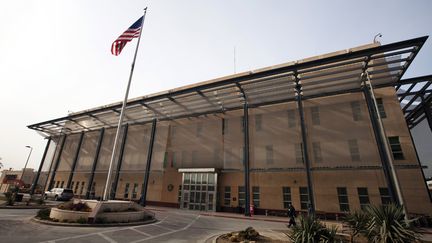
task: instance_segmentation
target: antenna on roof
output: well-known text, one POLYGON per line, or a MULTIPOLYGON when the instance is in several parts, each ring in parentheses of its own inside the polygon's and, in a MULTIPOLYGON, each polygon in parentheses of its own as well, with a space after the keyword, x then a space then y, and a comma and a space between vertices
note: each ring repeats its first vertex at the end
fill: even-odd
POLYGON ((374 43, 379 43, 378 39, 377 41, 378 36, 380 39, 382 36, 381 32, 380 34, 379 32, 378 34, 374 36, 373 44, 374 43))
POLYGON ((236 74, 236 46, 234 46, 233 54, 233 58, 234 60, 233 59, 234 69, 234 74, 236 74))

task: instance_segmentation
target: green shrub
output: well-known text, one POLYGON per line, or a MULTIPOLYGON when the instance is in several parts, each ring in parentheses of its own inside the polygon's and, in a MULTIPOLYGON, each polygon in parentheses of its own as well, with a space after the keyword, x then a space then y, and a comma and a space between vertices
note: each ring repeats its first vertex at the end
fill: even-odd
POLYGON ((333 227, 329 230, 316 218, 311 216, 302 217, 301 215, 299 224, 293 227, 291 232, 288 237, 295 243, 316 242, 328 242, 328 243, 336 241, 337 228, 333 227))
POLYGON ((413 220, 406 221, 405 218, 402 207, 391 204, 390 205, 370 206, 366 209, 366 213, 369 219, 367 224, 365 237, 366 236, 370 242, 398 242, 402 243, 407 242, 413 242, 419 239, 419 235, 411 225, 413 220))
POLYGON ((37 213, 36 217, 41 219, 44 220, 48 220, 50 219, 49 215, 50 217, 50 213, 51 209, 49 208, 43 208, 45 209, 40 209, 37 213))
POLYGON ((99 217, 95 219, 95 223, 98 224, 106 224, 107 223, 107 219, 104 217, 99 217))
POLYGON ((354 238, 360 234, 365 233, 368 221, 368 215, 362 211, 356 211, 354 212, 349 214, 345 216, 343 220, 347 226, 351 229, 350 234, 350 242, 354 242, 354 238))
POLYGON ((76 203, 71 202, 67 202, 67 203, 60 204, 58 207, 59 209, 66 210, 76 211, 85 212, 91 212, 91 208, 85 203, 80 202, 76 203))
POLYGON ((15 202, 15 196, 13 192, 5 192, 4 194, 6 198, 6 205, 11 206, 13 206, 15 202))
POLYGON ((86 224, 87 223, 87 219, 82 217, 80 217, 76 222, 80 224, 86 224))

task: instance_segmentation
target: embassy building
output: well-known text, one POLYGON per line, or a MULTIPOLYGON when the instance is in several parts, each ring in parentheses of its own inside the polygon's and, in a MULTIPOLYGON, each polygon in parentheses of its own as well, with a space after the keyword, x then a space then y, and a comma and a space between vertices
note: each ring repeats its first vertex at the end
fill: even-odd
MULTIPOLYGON (((314 210, 318 214, 333 215, 362 208, 370 204, 378 205, 392 202, 404 205, 410 214, 430 214, 432 210, 431 198, 409 129, 426 119, 431 124, 430 108, 431 104, 430 89, 432 76, 402 79, 405 72, 427 39, 421 37, 414 39, 383 45, 375 43, 328 54, 216 79, 129 100, 126 111, 111 177, 110 199, 137 200, 144 205, 175 207, 188 210, 238 212, 248 215, 253 204, 255 214, 276 214, 285 211, 290 202, 300 211, 314 210)), ((55 187, 72 188, 78 198, 102 198, 105 186, 122 102, 118 102, 70 114, 64 117, 31 125, 28 127, 46 135, 47 145, 38 171, 48 173, 48 178, 36 177, 33 189, 38 185, 47 190, 55 187)))

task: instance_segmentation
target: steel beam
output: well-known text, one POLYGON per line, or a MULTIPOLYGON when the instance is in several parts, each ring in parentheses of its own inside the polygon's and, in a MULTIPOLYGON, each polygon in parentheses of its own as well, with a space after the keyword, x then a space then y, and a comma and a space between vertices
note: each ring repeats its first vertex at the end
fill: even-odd
POLYGON ((140 204, 145 207, 146 205, 147 199, 146 201, 147 194, 147 190, 150 173, 152 157, 154 144, 155 136, 156 132, 157 120, 155 117, 152 121, 151 135, 148 148, 147 159, 146 168, 144 178, 144 183, 140 200, 140 204))
POLYGON ((250 187, 249 172, 250 174, 249 167, 249 131, 248 106, 247 102, 245 102, 243 107, 244 115, 243 122, 244 144, 244 153, 243 158, 244 168, 245 186, 244 184, 245 190, 245 210, 244 212, 245 216, 251 216, 250 211, 250 187))
POLYGON ((51 178, 50 179, 48 186, 48 190, 50 190, 52 187, 57 170, 59 165, 60 161, 64 146, 65 142, 67 138, 67 135, 64 135, 61 143, 59 152, 55 162, 51 178))
POLYGON ((314 193, 311 173, 310 162, 308 152, 308 144, 305 120, 304 118, 304 114, 302 96, 302 89, 301 84, 297 81, 296 80, 297 102, 300 120, 302 140, 303 149, 302 149, 305 166, 307 179, 308 191, 309 204, 308 207, 308 214, 313 215, 315 215, 315 210, 314 193))
MULTIPOLYGON (((40 175, 41 172, 43 167, 46 156, 51 142, 51 137, 49 137, 43 154, 40 164, 39 168, 36 175, 33 183, 31 187, 30 194, 31 195, 33 195, 39 179, 40 175)), ((49 177, 49 174, 48 175, 49 177)), ((43 195, 43 192, 42 193, 43 195)))
POLYGON ((94 179, 95 172, 97 165, 97 164, 99 157, 105 130, 103 127, 101 130, 100 128, 100 133, 99 137, 95 154, 95 158, 94 158, 91 172, 87 187, 86 195, 86 199, 88 199, 90 198, 90 194, 91 192, 94 179))
POLYGON ((380 158, 384 174, 389 192, 392 202, 399 203, 396 195, 395 190, 394 182, 391 175, 389 166, 388 164, 389 162, 386 155, 385 148, 385 143, 384 139, 388 139, 382 137, 379 131, 378 119, 376 115, 378 111, 376 111, 370 91, 366 85, 363 85, 362 89, 365 99, 372 127, 380 158))
POLYGON ((117 168, 115 176, 112 187, 110 191, 110 193, 109 197, 111 200, 115 199, 118 183, 120 175, 120 171, 123 159, 124 151, 126 143, 128 130, 128 125, 127 123, 124 127, 124 131, 123 135, 122 142, 120 150, 119 159, 118 158, 117 168))
POLYGON ((83 140, 84 136, 84 132, 81 132, 81 133, 78 144, 74 159, 71 167, 71 171, 69 176, 67 184, 67 188, 69 188, 71 187, 71 183, 73 178, 73 176, 75 172, 76 165, 78 160, 79 154, 83 140))

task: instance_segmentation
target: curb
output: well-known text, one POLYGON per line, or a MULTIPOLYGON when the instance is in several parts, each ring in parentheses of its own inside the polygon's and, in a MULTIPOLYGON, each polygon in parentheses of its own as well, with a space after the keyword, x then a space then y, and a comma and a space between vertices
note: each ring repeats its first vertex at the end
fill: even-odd
POLYGON ((38 209, 51 208, 57 205, 52 205, 36 206, 26 206, 22 205, 24 206, 0 206, 0 209, 38 209))
POLYGON ((261 218, 245 217, 240 217, 225 215, 218 215, 202 213, 199 215, 205 216, 222 217, 226 218, 239 219, 249 220, 266 221, 270 222, 285 223, 289 223, 289 221, 280 220, 268 219, 261 218))
POLYGON ((34 217, 29 220, 42 224, 55 226, 72 227, 114 227, 129 226, 133 226, 144 225, 154 223, 158 221, 155 219, 147 221, 141 222, 120 223, 97 224, 89 224, 69 223, 55 222, 44 220, 36 219, 38 218, 34 217))

